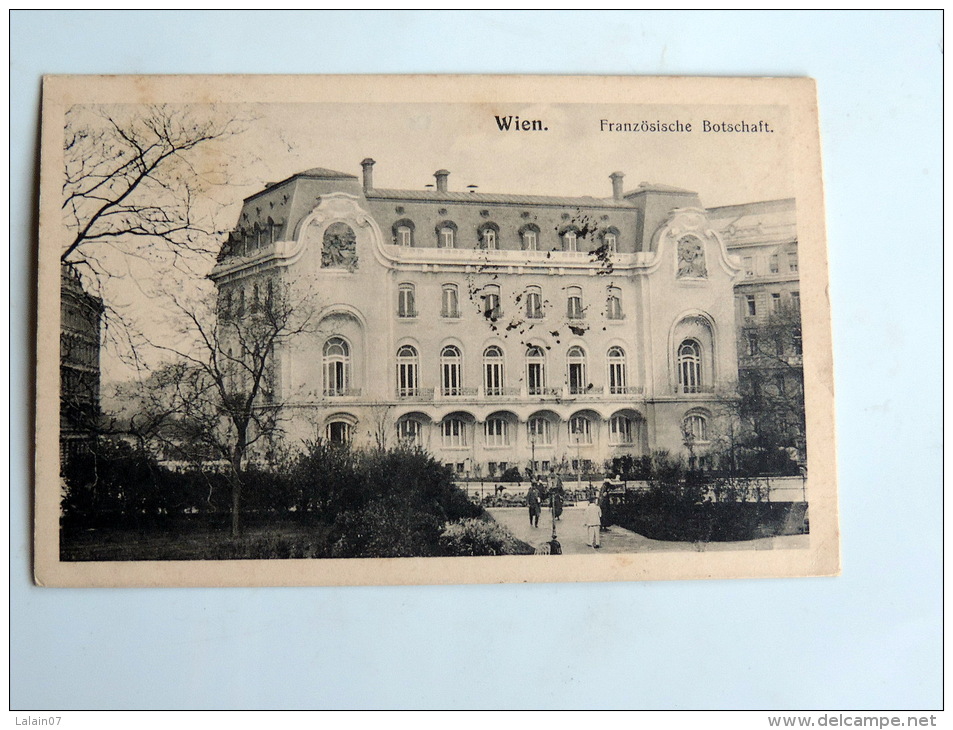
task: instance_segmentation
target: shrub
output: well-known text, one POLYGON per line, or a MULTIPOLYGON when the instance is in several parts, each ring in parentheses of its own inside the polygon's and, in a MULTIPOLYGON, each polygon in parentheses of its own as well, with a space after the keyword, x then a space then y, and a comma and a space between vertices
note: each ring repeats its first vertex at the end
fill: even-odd
POLYGON ((507 528, 495 522, 478 519, 468 519, 448 524, 440 537, 440 543, 445 554, 451 556, 481 556, 527 554, 532 552, 531 548, 521 541, 515 538, 507 528))
POLYGON ((432 514, 425 512, 391 497, 372 502, 357 510, 344 512, 335 520, 332 530, 332 558, 352 558, 426 557, 439 554, 439 543, 442 521, 432 514))

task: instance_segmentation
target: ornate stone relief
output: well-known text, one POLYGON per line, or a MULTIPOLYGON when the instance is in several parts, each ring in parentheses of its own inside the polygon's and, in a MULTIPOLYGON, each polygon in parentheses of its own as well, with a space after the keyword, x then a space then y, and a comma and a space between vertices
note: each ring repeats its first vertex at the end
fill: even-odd
POLYGON ((345 223, 337 222, 332 224, 325 230, 323 238, 321 261, 322 268, 341 268, 351 271, 357 270, 358 264, 358 258, 356 250, 356 237, 353 229, 345 223))
POLYGON ((702 241, 694 235, 681 236, 677 244, 677 278, 707 278, 707 272, 704 247, 702 241))

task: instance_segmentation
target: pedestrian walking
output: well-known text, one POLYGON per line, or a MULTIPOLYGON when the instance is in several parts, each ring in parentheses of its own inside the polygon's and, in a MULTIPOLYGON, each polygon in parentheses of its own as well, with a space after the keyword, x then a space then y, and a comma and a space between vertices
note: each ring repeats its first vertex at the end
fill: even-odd
POLYGON ((585 510, 584 519, 587 528, 588 538, 588 545, 596 549, 600 549, 600 532, 602 512, 596 500, 595 496, 589 497, 589 503, 585 510))
POLYGON ((539 519, 541 511, 541 505, 539 492, 535 484, 531 484, 526 496, 530 523, 534 527, 538 527, 539 519))
MULTIPOLYGON (((606 479, 599 489, 597 500, 603 520, 607 514, 608 494, 612 484, 606 479)), ((600 531, 608 531, 608 528, 602 522, 600 525, 600 531)))
POLYGON ((550 505, 553 509, 554 517, 556 520, 560 519, 563 508, 565 497, 565 492, 561 478, 552 469, 548 477, 548 488, 551 495, 555 495, 551 499, 550 505))

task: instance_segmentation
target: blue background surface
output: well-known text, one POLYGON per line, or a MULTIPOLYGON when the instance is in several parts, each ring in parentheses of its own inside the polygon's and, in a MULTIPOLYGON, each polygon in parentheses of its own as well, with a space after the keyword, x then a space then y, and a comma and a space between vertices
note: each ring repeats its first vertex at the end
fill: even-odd
POLYGON ((942 17, 939 12, 846 13, 528 12, 14 12, 11 17, 11 655, 12 709, 181 708, 613 707, 655 709, 928 709, 941 704, 941 261, 941 133, 942 17), (843 576, 833 579, 379 588, 73 590, 35 588, 30 578, 31 422, 29 338, 33 286, 35 179, 41 73, 242 73, 464 73, 806 75, 818 80, 825 175, 835 353, 843 576))

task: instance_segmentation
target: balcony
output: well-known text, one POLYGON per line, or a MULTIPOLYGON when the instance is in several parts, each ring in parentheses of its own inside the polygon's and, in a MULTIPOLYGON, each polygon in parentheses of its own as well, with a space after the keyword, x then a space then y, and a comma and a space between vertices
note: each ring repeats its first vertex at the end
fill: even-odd
POLYGON ((323 394, 325 398, 354 397, 358 397, 362 395, 362 388, 340 387, 338 388, 329 388, 324 390, 323 394))
POLYGON ((490 399, 509 398, 518 398, 521 394, 521 389, 518 387, 504 387, 494 387, 486 388, 484 393, 485 397, 490 399))
POLYGON ((397 399, 406 402, 432 402, 434 399, 434 388, 398 388, 396 394, 397 399))
POLYGON ((644 391, 643 386, 610 386, 608 389, 608 395, 641 395, 644 391))
POLYGON ((679 395, 713 394, 715 391, 713 386, 709 385, 704 385, 686 386, 680 385, 675 387, 675 393, 679 395))

